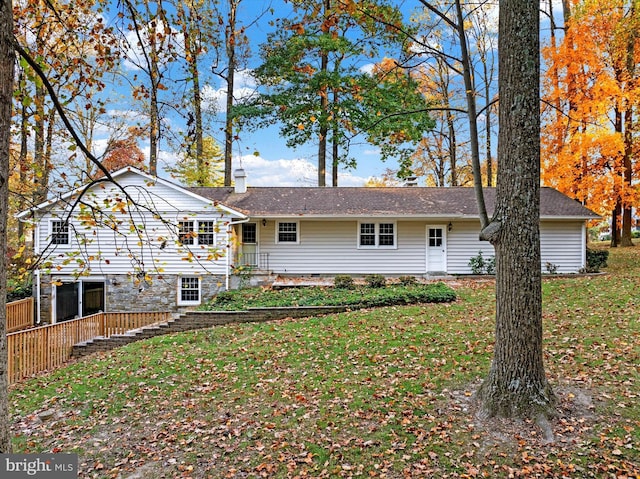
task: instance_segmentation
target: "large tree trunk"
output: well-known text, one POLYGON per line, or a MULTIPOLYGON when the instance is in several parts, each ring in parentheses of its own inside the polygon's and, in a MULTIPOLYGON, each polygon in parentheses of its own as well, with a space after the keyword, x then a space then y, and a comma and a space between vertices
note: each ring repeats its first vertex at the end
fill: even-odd
POLYGON ((236 56, 236 15, 238 3, 229 2, 229 7, 228 22, 225 40, 228 65, 226 80, 227 85, 226 102, 225 133, 224 172, 224 186, 231 186, 232 178, 233 129, 233 115, 235 79, 235 71, 237 67, 236 56))
POLYGON ((540 141, 539 91, 539 16, 538 3, 527 0, 501 0, 499 16, 499 99, 498 171, 496 207, 491 223, 482 231, 482 237, 491 241, 496 251, 496 333, 494 355, 489 374, 477 393, 481 416, 546 418, 552 413, 555 398, 545 376, 542 348, 542 310, 539 217, 540 141))
POLYGON ((8 363, 6 329, 6 314, 7 274, 6 261, 7 243, 6 239, 8 215, 9 161, 9 155, 12 99, 14 75, 13 22, 11 0, 3 0, 0 8, 0 453, 11 453, 8 401, 8 363))

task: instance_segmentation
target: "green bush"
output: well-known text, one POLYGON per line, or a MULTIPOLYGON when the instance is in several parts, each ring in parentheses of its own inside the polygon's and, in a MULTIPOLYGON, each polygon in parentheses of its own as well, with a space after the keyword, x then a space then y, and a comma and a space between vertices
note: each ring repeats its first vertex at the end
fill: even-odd
POLYGON ((495 274, 495 257, 491 256, 484 259, 482 251, 479 251, 477 256, 470 258, 468 265, 469 265, 473 274, 487 274, 491 275, 495 274))
POLYGON ((245 310, 251 307, 327 306, 372 307, 425 303, 433 303, 450 302, 456 300, 456 293, 444 283, 440 283, 420 284, 408 286, 393 284, 384 288, 356 287, 351 288, 311 287, 289 288, 277 290, 258 288, 250 288, 219 293, 212 301, 198 309, 213 311, 232 311, 245 310))
POLYGON ((417 280, 415 276, 400 276, 398 279, 400 284, 406 286, 411 286, 416 284, 417 280))
POLYGON ((386 279, 383 275, 379 274, 371 274, 366 276, 365 277, 365 281, 370 288, 381 288, 386 286, 386 279))
POLYGON ((32 287, 31 283, 21 282, 9 279, 7 282, 7 294, 6 301, 9 302, 15 301, 27 298, 32 296, 32 287))
POLYGON ((340 289, 354 289, 355 286, 353 278, 349 275, 336 275, 334 278, 334 287, 340 289))
POLYGON ((609 250, 596 250, 587 248, 586 254, 586 258, 587 262, 586 272, 591 273, 595 273, 600 272, 601 269, 607 267, 607 263, 609 254, 609 250))

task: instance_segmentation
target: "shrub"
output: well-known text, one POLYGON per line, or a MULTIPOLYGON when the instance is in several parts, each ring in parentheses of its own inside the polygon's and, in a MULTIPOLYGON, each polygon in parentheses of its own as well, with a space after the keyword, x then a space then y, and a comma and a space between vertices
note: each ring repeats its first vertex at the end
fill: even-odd
POLYGON ((246 310, 251 307, 329 306, 370 307, 425 303, 434 303, 456 301, 456 292, 440 281, 439 283, 419 284, 408 286, 392 284, 384 288, 356 287, 351 289, 341 288, 311 287, 289 288, 275 290, 262 288, 251 288, 221 292, 212 301, 200 306, 200 310, 218 311, 222 310, 231 311, 246 310))
POLYGON ((371 274, 366 276, 365 277, 365 281, 370 288, 381 288, 386 286, 386 279, 383 275, 379 274, 371 274))
POLYGON ((348 275, 336 275, 334 279, 334 287, 338 289, 354 289, 355 285, 354 286, 354 281, 352 277, 348 275))
POLYGON ((398 279, 400 284, 404 286, 411 286, 416 284, 417 280, 415 276, 400 276, 398 279))
POLYGON ((495 275, 496 271, 496 261, 494 256, 489 256, 485 261, 485 270, 486 274, 493 275, 495 275))
POLYGON ((12 280, 9 279, 7 282, 7 294, 6 301, 9 302, 15 301, 27 298, 32 296, 32 285, 29 283, 12 280))
POLYGON ((609 254, 609 250, 596 250, 587 248, 586 257, 587 263, 586 272, 591 273, 595 273, 600 272, 601 268, 607 267, 607 263, 609 254))
POLYGON ((495 274, 495 257, 492 256, 485 259, 483 256, 482 251, 479 251, 477 256, 470 258, 468 265, 469 265, 471 269, 473 274, 488 274, 492 275, 495 274))
POLYGON ((557 274, 558 265, 557 267, 557 265, 550 262, 546 262, 545 265, 548 274, 557 274))

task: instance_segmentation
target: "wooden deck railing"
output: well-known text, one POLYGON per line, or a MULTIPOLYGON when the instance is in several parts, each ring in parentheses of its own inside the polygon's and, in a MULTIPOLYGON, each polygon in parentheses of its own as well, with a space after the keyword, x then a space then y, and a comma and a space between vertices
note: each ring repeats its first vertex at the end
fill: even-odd
POLYGON ((6 323, 7 333, 11 333, 17 331, 33 327, 34 323, 34 300, 33 297, 11 302, 6 304, 6 323))
POLYGON ((22 331, 7 334, 8 360, 9 384, 14 383, 24 378, 61 365, 70 359, 73 346, 78 343, 87 341, 98 336, 106 337, 160 322, 170 319, 171 314, 167 312, 108 312, 95 314, 86 317, 22 331))

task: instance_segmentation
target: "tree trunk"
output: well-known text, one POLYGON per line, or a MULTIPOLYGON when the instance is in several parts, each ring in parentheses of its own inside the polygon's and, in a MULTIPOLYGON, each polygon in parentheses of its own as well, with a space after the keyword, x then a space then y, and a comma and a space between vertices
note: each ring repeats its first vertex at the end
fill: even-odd
MULTIPOLYGON (((633 117, 634 111, 633 103, 629 101, 626 106, 624 124, 624 152, 623 161, 625 190, 633 190, 633 169, 632 160, 633 154, 635 126, 633 117)), ((636 69, 635 46, 637 34, 635 28, 630 28, 628 32, 626 55, 625 62, 627 77, 628 78, 626 88, 633 92, 636 82, 636 69)), ((621 247, 633 246, 632 237, 632 207, 627 198, 623 201, 622 222, 622 228, 620 242, 621 247)), ((635 17, 635 2, 631 2, 629 15, 631 18, 635 17)))
POLYGON ((231 186, 232 178, 232 159, 233 137, 233 120, 232 111, 234 103, 235 71, 237 67, 236 62, 236 19, 237 3, 229 2, 229 8, 228 23, 226 33, 226 49, 228 65, 226 79, 227 88, 226 101, 225 132, 224 171, 224 186, 231 186))
MULTIPOLYGON (((623 157, 623 166, 624 172, 623 174, 625 189, 632 189, 632 176, 633 135, 633 113, 631 105, 628 105, 625 114, 625 124, 624 141, 625 149, 623 157)), ((632 206, 626 201, 622 201, 622 218, 620 239, 620 247, 626 247, 633 246, 632 237, 632 206)))
POLYGON ((619 218, 620 204, 618 200, 612 212, 611 219, 611 234, 610 247, 617 247, 620 242, 620 235, 619 222, 620 224, 619 218))
POLYGON ((185 6, 181 1, 176 6, 178 17, 180 20, 184 40, 185 56, 190 80, 192 84, 191 98, 191 102, 193 109, 193 143, 187 146, 187 151, 195 154, 197 174, 197 186, 204 186, 206 182, 207 170, 204 159, 204 146, 203 139, 204 133, 202 109, 202 98, 200 82, 199 63, 199 41, 193 39, 197 36, 199 32, 194 31, 195 13, 193 2, 187 2, 185 6), (192 145, 195 145, 195 152, 191 151, 192 145))
MULTIPOLYGON (((451 186, 458 186, 457 167, 457 141, 454 121, 454 117, 451 111, 446 112, 447 125, 449 137, 449 154, 451 186)), ((442 168, 442 181, 440 186, 445 186, 444 168, 442 168)), ((448 103, 445 107, 449 108, 448 103)))
POLYGON ((334 131, 332 141, 332 187, 338 187, 339 160, 339 148, 337 127, 335 125, 333 129, 334 131))
POLYGON ((8 399, 8 363, 6 327, 7 266, 6 262, 7 244, 8 200, 9 176, 10 136, 11 127, 14 72, 15 59, 13 45, 13 9, 11 0, 3 0, 0 9, 0 173, 0 338, 0 453, 11 453, 8 399))
POLYGON ((485 91, 486 105, 487 103, 485 114, 485 133, 486 137, 485 144, 485 151, 487 170, 487 187, 493 187, 493 170, 491 132, 491 106, 489 106, 490 102, 490 85, 486 60, 483 64, 485 83, 485 91))
MULTIPOLYGON (((320 112, 322 120, 319 129, 318 160, 318 187, 326 187, 326 164, 328 127, 327 123, 329 106, 328 89, 326 82, 326 77, 328 69, 328 53, 322 49, 320 53, 321 61, 320 71, 323 78, 319 93, 320 97, 320 112)), ((325 18, 328 15, 331 7, 331 0, 324 0, 323 5, 325 18)))
POLYGON ((481 223, 482 228, 487 227, 488 219, 482 191, 482 178, 480 160, 476 102, 475 87, 472 73, 473 68, 467 45, 467 39, 463 14, 460 0, 456 0, 455 4, 457 20, 456 25, 458 36, 460 42, 461 56, 463 67, 463 76, 466 94, 472 162, 474 181, 474 188, 476 195, 481 223))
POLYGON ((540 145, 539 83, 539 12, 537 3, 524 0, 501 0, 499 15, 499 99, 498 174, 495 212, 490 224, 482 232, 482 237, 491 241, 496 251, 496 321, 494 354, 489 374, 477 392, 480 416, 545 418, 552 414, 555 398, 545 376, 542 347, 542 306, 539 219, 540 145))

